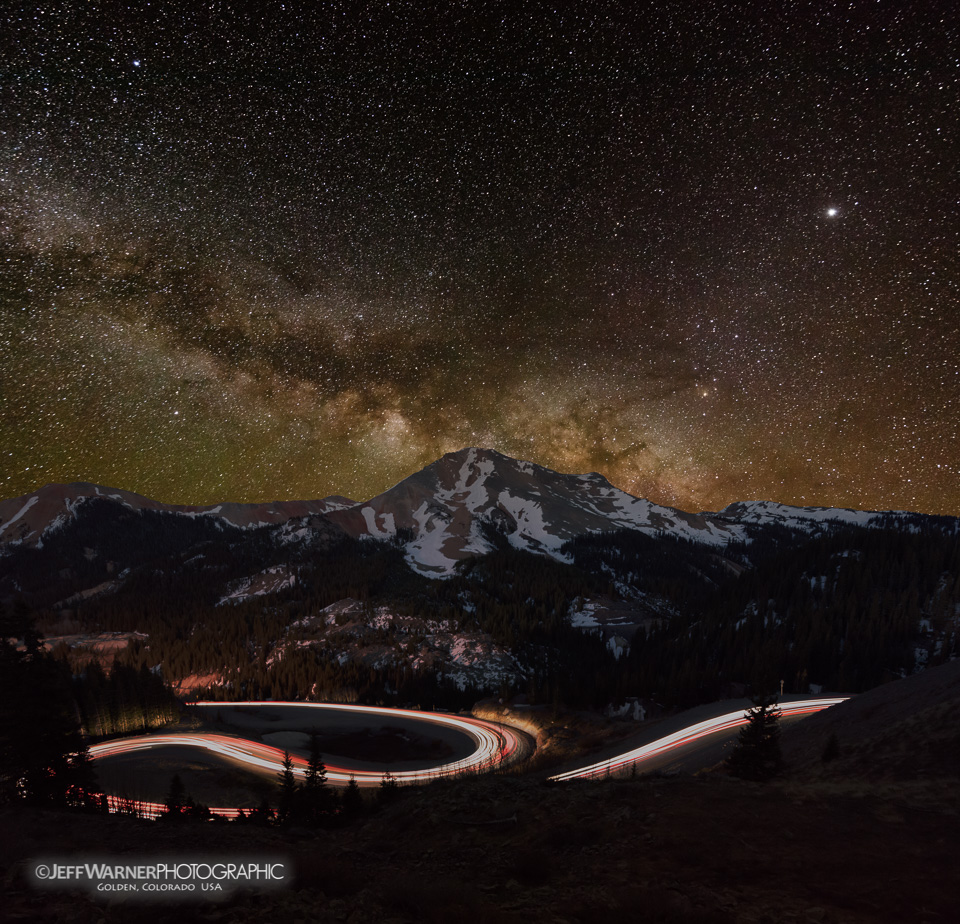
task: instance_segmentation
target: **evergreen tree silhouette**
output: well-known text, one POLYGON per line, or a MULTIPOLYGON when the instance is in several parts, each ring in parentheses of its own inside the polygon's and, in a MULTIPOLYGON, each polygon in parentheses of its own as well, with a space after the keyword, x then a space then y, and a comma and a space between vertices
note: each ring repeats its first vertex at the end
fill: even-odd
POLYGON ((311 738, 310 756, 304 785, 301 790, 301 795, 305 818, 312 824, 319 824, 323 816, 332 810, 333 795, 327 785, 326 768, 321 756, 318 736, 314 733, 311 738))
POLYGON ((277 814, 278 821, 282 823, 288 821, 292 816, 295 804, 297 791, 292 761, 289 751, 284 751, 283 769, 279 775, 280 790, 277 814))
POLYGON ((347 786, 343 791, 342 802, 344 814, 351 818, 355 817, 363 811, 364 803, 362 794, 354 776, 352 774, 347 786))
POLYGON ((69 670, 44 650, 28 609, 19 601, 10 612, 0 608, 0 800, 25 799, 32 802, 60 805, 82 801, 82 792, 91 788, 92 775, 71 692, 69 670), (10 640, 23 639, 22 648, 10 640))
POLYGON ((777 775, 782 770, 782 759, 780 747, 780 730, 779 721, 781 714, 774 696, 759 695, 753 698, 753 707, 747 712, 748 722, 741 728, 737 742, 727 762, 729 772, 734 776, 749 780, 760 781, 767 780, 777 775))
POLYGON ((379 801, 384 804, 394 801, 399 795, 399 784, 388 770, 382 776, 378 793, 379 801))

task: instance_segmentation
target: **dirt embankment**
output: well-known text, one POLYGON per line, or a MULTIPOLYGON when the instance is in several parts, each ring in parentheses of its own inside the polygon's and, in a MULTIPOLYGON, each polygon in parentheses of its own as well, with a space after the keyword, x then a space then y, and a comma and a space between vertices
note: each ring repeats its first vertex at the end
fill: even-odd
POLYGON ((960 659, 925 671, 917 675, 883 685, 815 715, 783 731, 782 748, 790 779, 808 788, 816 787, 821 791, 885 791, 938 811, 946 796, 955 792, 960 765, 960 725, 956 718, 960 710, 960 659))
POLYGON ((535 924, 656 921, 662 924, 904 924, 929 924, 956 919, 956 800, 953 815, 916 808, 907 801, 868 790, 855 795, 717 779, 619 780, 547 786, 533 777, 497 776, 444 781, 402 793, 398 801, 341 829, 313 831, 225 824, 140 822, 127 818, 74 815, 16 807, 0 810, 0 828, 20 833, 0 843, 0 866, 6 919, 128 924, 146 914, 161 924, 192 921, 231 924, 276 921, 416 924, 457 921, 535 924), (274 894, 239 896, 225 902, 136 906, 66 893, 41 893, 29 884, 29 864, 45 857, 117 856, 125 863, 169 856, 289 856, 297 874, 292 886, 274 894))
MULTIPOLYGON (((722 777, 618 780, 546 785, 543 774, 452 779, 401 791, 397 800, 375 812, 372 801, 358 821, 337 829, 316 831, 207 823, 177 824, 39 810, 17 805, 0 809, 0 829, 18 834, 0 841, 0 877, 7 920, 123 924, 143 918, 144 908, 66 892, 42 893, 29 883, 30 864, 49 857, 117 856, 127 863, 163 856, 289 856, 297 879, 279 894, 242 895, 220 904, 147 905, 149 916, 160 924, 194 921, 227 924, 296 920, 353 924, 467 921, 536 924, 655 921, 664 924, 934 924, 955 920, 960 894, 956 876, 960 806, 960 764, 949 759, 960 730, 951 719, 960 663, 865 694, 831 717, 831 709, 784 735, 784 750, 796 767, 786 779, 762 785, 722 777), (846 730, 836 759, 823 763, 819 755, 830 729, 846 730), (906 748, 894 747, 898 727, 913 722, 914 734, 906 748), (916 755, 926 761, 926 777, 916 774, 916 755)), ((591 727, 586 719, 530 710, 520 720, 548 749, 591 727)), ((482 708, 483 718, 505 721, 515 713, 482 708)))

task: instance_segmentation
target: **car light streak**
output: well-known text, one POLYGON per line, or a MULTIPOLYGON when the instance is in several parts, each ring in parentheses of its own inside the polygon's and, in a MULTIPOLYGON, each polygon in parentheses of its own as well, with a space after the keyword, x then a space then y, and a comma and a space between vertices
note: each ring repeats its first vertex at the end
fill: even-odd
MULTIPOLYGON (((718 733, 735 729, 748 723, 748 710, 740 710, 699 722, 637 748, 580 769, 573 770, 550 777, 550 781, 566 781, 576 779, 604 777, 624 769, 690 744, 698 740, 718 733)), ((796 716, 818 712, 843 701, 849 697, 836 697, 824 699, 801 700, 777 704, 783 716, 796 716)))
MULTIPOLYGON (((155 819, 168 813, 168 809, 165 804, 126 798, 109 794, 105 796, 109 813, 134 814, 141 818, 155 819)), ((247 815, 254 810, 243 810, 238 808, 212 807, 208 809, 211 814, 230 819, 238 818, 242 810, 247 815)))
MULTIPOLYGON (((470 737, 477 746, 471 754, 457 761, 417 770, 392 770, 388 767, 373 769, 352 769, 326 764, 327 780, 335 785, 346 785, 353 776, 360 786, 378 785, 387 770, 397 783, 406 783, 495 769, 521 749, 521 741, 510 728, 481 720, 439 713, 351 705, 311 704, 271 701, 244 701, 240 702, 197 702, 188 705, 204 707, 286 707, 357 714, 366 718, 402 718, 451 728, 470 737)), ((205 750, 257 770, 277 774, 283 770, 284 750, 258 741, 228 735, 207 733, 180 733, 176 734, 154 734, 110 740, 91 746, 90 753, 93 760, 169 747, 183 747, 205 750)), ((305 778, 309 761, 299 755, 291 754, 292 769, 296 777, 305 778)), ((146 814, 159 814, 166 810, 163 805, 137 802, 137 811, 146 814)), ((127 802, 110 796, 107 801, 113 811, 127 802)), ((238 809, 210 809, 216 814, 236 816, 238 809)))
MULTIPOLYGON (((328 782, 345 786, 352 777, 362 786, 377 786, 387 771, 399 783, 408 783, 467 773, 478 773, 493 769, 522 749, 522 743, 512 729, 481 720, 446 714, 364 706, 267 701, 205 702, 188 704, 200 707, 285 707, 353 713, 364 717, 401 718, 443 726, 464 733, 474 740, 476 748, 470 755, 457 761, 417 770, 355 769, 326 765, 328 782)), ((278 775, 283 769, 284 750, 258 741, 220 734, 182 733, 148 735, 110 740, 91 746, 90 753, 94 760, 166 747, 183 747, 205 750, 260 771, 278 775)), ((749 723, 748 710, 744 709, 707 719, 634 749, 588 766, 553 776, 551 781, 604 777, 714 735, 736 729, 749 723)), ((106 795, 110 812, 134 812, 144 817, 155 818, 167 812, 164 804, 106 795)), ((779 703, 782 716, 798 716, 815 713, 844 701, 848 696, 779 703)), ((292 771, 296 777, 305 778, 309 761, 299 755, 291 754, 292 771)), ((242 810, 237 808, 210 808, 212 814, 235 819, 242 810)))

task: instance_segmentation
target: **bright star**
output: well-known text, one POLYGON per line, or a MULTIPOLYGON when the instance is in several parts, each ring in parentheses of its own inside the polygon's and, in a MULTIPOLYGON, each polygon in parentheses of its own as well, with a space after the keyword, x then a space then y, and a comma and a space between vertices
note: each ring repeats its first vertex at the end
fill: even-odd
POLYGON ((827 209, 826 213, 828 217, 836 217, 839 213, 839 209, 835 207, 831 207, 827 209))

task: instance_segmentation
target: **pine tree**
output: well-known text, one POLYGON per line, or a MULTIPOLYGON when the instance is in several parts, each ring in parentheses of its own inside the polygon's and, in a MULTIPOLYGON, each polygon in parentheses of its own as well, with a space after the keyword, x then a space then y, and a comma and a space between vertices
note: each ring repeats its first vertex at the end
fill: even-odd
POLYGON ((289 751, 284 751, 283 769, 279 775, 280 789, 277 816, 281 823, 288 821, 292 815, 296 797, 296 785, 292 761, 289 751))
POLYGON ((88 767, 79 756, 85 748, 78 721, 67 667, 43 651, 27 609, 20 603, 14 606, 12 613, 0 609, 0 801, 21 798, 37 803, 63 804, 74 799, 76 786, 90 786, 88 767), (25 641, 22 650, 9 642, 10 638, 22 637, 25 641))
POLYGON ((184 815, 190 818, 194 818, 206 820, 211 818, 212 814, 208 806, 195 801, 192 796, 188 796, 184 808, 184 815))
POLYGON ((399 785, 395 778, 387 771, 382 776, 378 795, 380 802, 384 804, 395 800, 399 794, 399 785))
POLYGON ((320 753, 318 736, 314 733, 311 737, 310 756, 304 785, 301 790, 305 817, 311 824, 318 824, 322 816, 330 809, 332 798, 327 786, 326 769, 320 753))
POLYGON ((269 803, 268 799, 265 795, 258 806, 248 817, 250 821, 260 826, 267 826, 274 822, 275 814, 269 803))
POLYGON ((342 801, 343 811, 345 815, 351 818, 355 817, 363 811, 364 803, 362 794, 354 776, 352 774, 347 786, 343 792, 342 801))
POLYGON ((775 697, 760 695, 753 698, 753 707, 747 712, 748 722, 741 728, 738 740, 727 762, 728 771, 734 776, 749 780, 762 781, 776 776, 782 769, 779 720, 781 716, 775 697))
POLYGON ((319 747, 319 737, 314 733, 311 737, 310 755, 306 777, 306 786, 308 790, 317 790, 326 785, 326 768, 321 755, 319 747))

